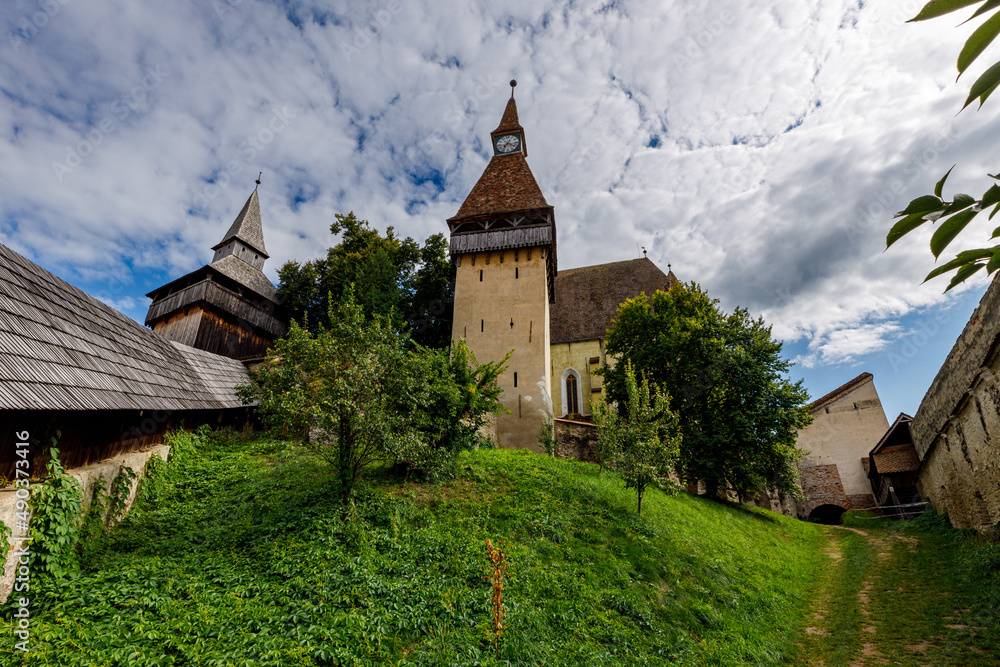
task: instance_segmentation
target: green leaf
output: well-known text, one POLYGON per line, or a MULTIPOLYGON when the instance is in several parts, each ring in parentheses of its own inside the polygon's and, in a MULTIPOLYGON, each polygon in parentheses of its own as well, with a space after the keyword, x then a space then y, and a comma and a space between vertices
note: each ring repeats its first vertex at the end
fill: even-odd
POLYGON ((921 213, 925 214, 939 209, 943 207, 943 202, 938 197, 930 195, 925 195, 912 200, 907 207, 901 212, 896 216, 915 214, 913 213, 921 213))
POLYGON ((978 98, 980 99, 980 108, 1000 82, 1000 62, 997 62, 984 72, 971 87, 969 95, 963 106, 964 110, 972 101, 978 98))
POLYGON ((998 249, 995 247, 993 248, 985 248, 969 250, 958 253, 956 258, 969 262, 980 259, 991 258, 998 249))
POLYGON ((980 208, 985 210, 988 207, 1000 202, 1000 186, 993 184, 982 197, 980 208))
POLYGON ((960 267, 970 262, 964 258, 958 257, 935 269, 928 273, 923 282, 926 282, 942 274, 960 267))
POLYGON ((972 210, 964 210, 952 216, 945 222, 941 224, 932 237, 930 244, 931 251, 935 258, 939 257, 942 252, 950 243, 975 216, 978 211, 972 210))
POLYGON ((999 210, 1000 212, 1000 203, 997 204, 997 205, 991 213, 988 220, 992 220, 992 218, 996 215, 999 210))
POLYGON ((924 217, 925 214, 921 212, 908 215, 893 226, 887 235, 886 240, 886 248, 888 248, 906 234, 923 224, 926 220, 924 217))
MULTIPOLYGON (((953 165, 948 171, 938 182, 935 186, 934 191, 934 195, 939 198, 942 197, 943 187, 949 175, 956 165, 953 165)), ((996 1, 1000 2, 1000 0, 996 1)))
POLYGON ((1000 0, 987 0, 967 21, 963 22, 963 24, 987 12, 1000 6, 1000 0))
POLYGON ((990 275, 998 268, 1000 268, 1000 249, 995 248, 993 256, 987 264, 987 270, 990 275))
POLYGON ((996 37, 1000 30, 1000 12, 991 17, 978 28, 974 32, 966 42, 958 57, 957 66, 960 77, 968 67, 996 37))
POLYGON ((976 201, 972 196, 965 194, 956 194, 952 203, 945 207, 942 216, 947 216, 969 207, 976 203, 976 201))
POLYGON ((915 17, 909 20, 908 22, 922 21, 940 16, 957 10, 970 5, 977 4, 983 0, 930 0, 915 17))
POLYGON ((987 265, 980 263, 965 266, 958 270, 958 271, 945 291, 947 292, 970 277, 987 265))

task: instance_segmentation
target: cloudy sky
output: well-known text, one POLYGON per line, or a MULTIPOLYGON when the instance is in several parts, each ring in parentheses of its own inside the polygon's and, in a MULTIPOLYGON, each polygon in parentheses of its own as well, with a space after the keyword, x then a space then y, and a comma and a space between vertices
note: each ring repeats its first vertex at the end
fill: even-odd
MULTIPOLYGON (((873 372, 890 421, 901 411, 913 411, 986 287, 984 278, 945 298, 941 280, 919 285, 933 265, 925 231, 882 253, 891 217, 956 163, 949 186, 979 196, 988 186, 1000 101, 956 116, 968 87, 997 51, 956 84, 954 60, 972 25, 957 28, 959 13, 924 24, 904 24, 922 5, 911 0, 715 0, 531 1, 503 2, 184 0, 162 3, 115 0, 14 0, 0 6, 4 30, 0 52, 0 241, 138 320, 145 318, 147 291, 204 264, 263 171, 261 201, 272 281, 283 261, 318 257, 334 241, 328 229, 335 213, 352 211, 381 228, 391 225, 418 240, 444 229, 489 160, 488 132, 497 126, 513 77, 532 170, 558 217, 561 268, 634 258, 642 245, 662 268, 669 262, 681 280, 697 280, 728 309, 741 304, 770 321, 814 398, 867 370, 873 372)), ((990 235, 983 219, 956 243, 979 244, 990 235)))

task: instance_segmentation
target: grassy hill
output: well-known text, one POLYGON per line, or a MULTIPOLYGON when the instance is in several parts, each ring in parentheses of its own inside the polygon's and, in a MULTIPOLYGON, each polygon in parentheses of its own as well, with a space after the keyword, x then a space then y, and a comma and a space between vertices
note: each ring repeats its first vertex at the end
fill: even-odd
MULTIPOLYGON (((486 450, 464 454, 458 479, 438 485, 415 484, 379 471, 362 484, 346 517, 336 500, 336 481, 322 463, 287 443, 181 436, 176 459, 145 485, 136 508, 112 535, 87 547, 79 574, 47 594, 32 618, 31 665, 496 665, 777 664, 795 655, 816 573, 822 562, 820 528, 754 508, 730 506, 682 494, 670 497, 654 489, 644 500, 642 518, 635 516, 635 496, 610 472, 599 473, 596 466, 519 452, 486 450), (485 539, 504 545, 509 563, 504 596, 507 629, 496 651, 489 639, 490 600, 485 539)), ((19 665, 6 638, 0 662, 19 665)))

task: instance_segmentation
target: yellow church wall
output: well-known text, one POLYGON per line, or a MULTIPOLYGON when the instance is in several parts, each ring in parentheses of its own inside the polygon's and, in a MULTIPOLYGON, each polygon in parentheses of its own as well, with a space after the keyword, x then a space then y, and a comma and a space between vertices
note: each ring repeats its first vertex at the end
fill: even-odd
POLYGON ((579 413, 585 415, 592 414, 594 404, 602 397, 603 378, 595 374, 605 360, 602 338, 582 341, 552 344, 550 353, 551 361, 550 367, 553 411, 559 416, 566 416, 569 405, 565 397, 566 377, 572 370, 578 376, 579 413))
POLYGON ((546 250, 539 247, 461 255, 455 258, 457 266, 452 339, 464 338, 480 363, 501 360, 512 348, 514 352, 498 382, 503 391, 501 402, 511 413, 499 417, 496 424, 497 444, 503 448, 543 450, 538 438, 541 424, 554 413, 550 396, 549 300, 546 250))

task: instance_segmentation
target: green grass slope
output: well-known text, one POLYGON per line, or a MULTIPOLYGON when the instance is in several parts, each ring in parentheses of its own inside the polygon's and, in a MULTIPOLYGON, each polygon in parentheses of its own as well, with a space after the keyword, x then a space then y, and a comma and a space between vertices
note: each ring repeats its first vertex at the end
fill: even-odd
MULTIPOLYGON (((644 498, 642 518, 635 516, 635 497, 613 474, 590 465, 521 452, 486 450, 463 454, 459 478, 439 485, 423 485, 375 474, 361 485, 346 518, 336 500, 336 480, 321 462, 284 443, 185 437, 177 458, 156 484, 147 484, 138 505, 112 536, 87 548, 81 573, 46 595, 32 617, 30 665, 498 665, 779 664, 794 657, 820 559, 818 527, 754 508, 730 506, 682 494, 669 497, 654 489, 644 498), (506 629, 497 649, 489 640, 490 600, 485 539, 503 544, 509 563, 505 589, 506 629)), ((9 628, 0 651, 0 663, 20 664, 9 628)))

